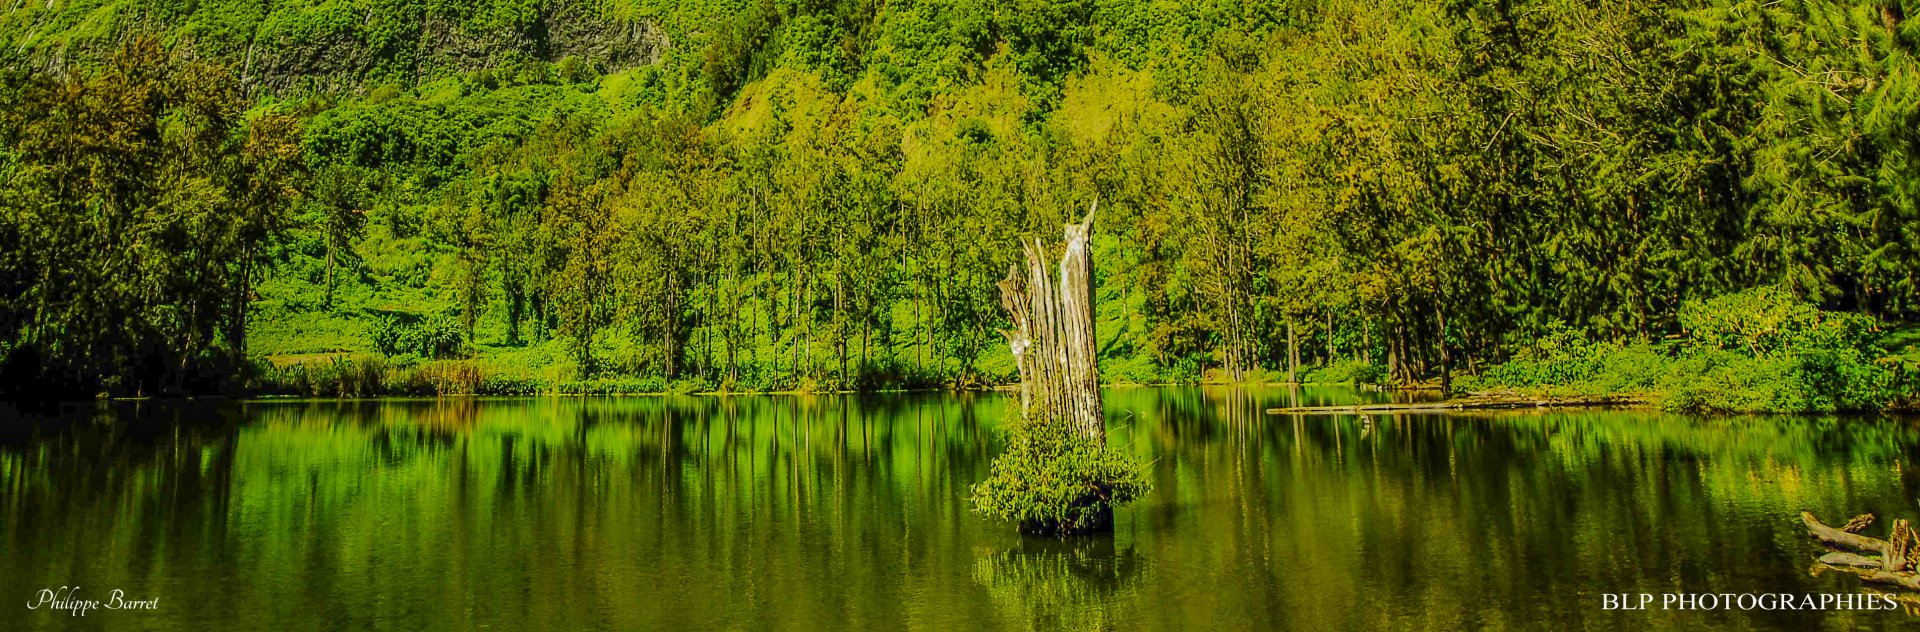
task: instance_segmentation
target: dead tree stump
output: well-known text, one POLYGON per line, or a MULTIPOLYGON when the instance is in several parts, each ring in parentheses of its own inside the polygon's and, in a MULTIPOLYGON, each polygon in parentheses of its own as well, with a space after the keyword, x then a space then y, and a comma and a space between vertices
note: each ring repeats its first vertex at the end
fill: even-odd
POLYGON ((1020 374, 1022 414, 1029 423, 1071 423, 1081 436, 1102 446, 1105 441, 1104 415, 1098 387, 1092 287, 1092 268, 1089 239, 1097 202, 1080 223, 1065 226, 1065 247, 1059 263, 1059 279, 1056 283, 1048 267, 1045 247, 1037 238, 1023 243, 1025 266, 1011 265, 1007 278, 999 283, 1003 307, 1007 311, 1013 329, 1005 332, 1020 374))
POLYGON ((1152 487, 1143 463, 1108 449, 1097 369, 1092 283, 1093 275, 1089 241, 1093 209, 1081 221, 1065 227, 1065 242, 1055 277, 1047 248, 1037 239, 1022 242, 1024 262, 1014 265, 998 287, 1012 327, 1004 332, 1020 372, 1020 418, 1010 431, 1007 451, 995 459, 990 477, 974 487, 975 508, 990 515, 1018 520, 1023 534, 1069 536, 1112 531, 1114 505, 1130 502, 1152 487))

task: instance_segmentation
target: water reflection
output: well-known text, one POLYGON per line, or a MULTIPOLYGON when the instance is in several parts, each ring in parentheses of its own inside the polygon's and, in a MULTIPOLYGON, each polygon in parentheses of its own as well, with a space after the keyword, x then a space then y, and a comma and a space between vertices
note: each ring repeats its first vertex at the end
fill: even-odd
POLYGON ((1004 399, 994 395, 445 400, 88 407, 0 415, 0 594, 25 598, 44 586, 75 585, 162 599, 157 613, 94 612, 82 619, 24 610, 20 623, 43 628, 505 629, 884 628, 1142 629, 1146 628, 1427 629, 1740 626, 1792 629, 1902 626, 1888 613, 1600 611, 1601 592, 1827 592, 1858 589, 1854 578, 1806 574, 1814 549, 1799 535, 1795 514, 1912 516, 1919 428, 1905 420, 1777 417, 1700 419, 1641 412, 1342 417, 1268 416, 1265 407, 1353 401, 1351 391, 1195 388, 1110 390, 1111 444, 1155 462, 1156 493, 1119 517, 1113 537, 1066 544, 1022 539, 967 512, 964 497, 994 455, 1004 399))
POLYGON ((1143 606, 1136 595, 1144 575, 1151 575, 1151 563, 1131 548, 1116 548, 1114 539, 1105 536, 1074 540, 1026 539, 1013 549, 983 555, 975 563, 973 577, 986 590, 999 613, 1011 621, 1022 622, 1032 628, 1082 630, 1112 629, 1134 619, 1130 610, 1143 606))

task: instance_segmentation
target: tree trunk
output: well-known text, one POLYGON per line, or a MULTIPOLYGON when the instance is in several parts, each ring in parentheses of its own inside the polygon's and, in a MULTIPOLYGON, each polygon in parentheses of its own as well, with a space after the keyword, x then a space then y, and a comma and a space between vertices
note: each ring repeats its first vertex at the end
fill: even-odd
POLYGON ((740 275, 736 263, 725 277, 729 306, 729 312, 726 318, 723 333, 726 350, 727 381, 737 385, 740 350, 740 337, 742 329, 740 322, 740 275))
POLYGON ((523 344, 520 325, 525 309, 525 300, 524 293, 519 282, 513 279, 513 274, 509 269, 507 273, 506 290, 508 300, 507 327, 507 346, 519 346, 523 344))
POLYGON ((1389 325, 1380 330, 1380 336, 1384 336, 1385 340, 1379 340, 1386 343, 1386 378, 1392 382, 1400 382, 1400 333, 1395 325, 1389 325))
POLYGON ((1021 376, 1021 399, 1024 416, 1032 423, 1071 423, 1082 437, 1104 446, 1105 437, 1104 416, 1098 388, 1090 250, 1088 242, 1093 214, 1092 209, 1081 223, 1065 226, 1065 250, 1059 263, 1060 276, 1057 287, 1047 264, 1043 245, 1037 240, 1024 244, 1025 270, 1016 264, 999 286, 1003 303, 1014 329, 1005 333, 1021 376))
POLYGON ((1299 358, 1296 331, 1294 320, 1290 316, 1286 324, 1288 352, 1288 384, 1298 384, 1298 370, 1299 358))
POLYGON ((1372 324, 1370 320, 1363 319, 1361 322, 1361 328, 1362 338, 1359 355, 1362 362, 1371 363, 1371 336, 1372 324))
POLYGON ((1330 308, 1325 314, 1326 326, 1326 344, 1325 348, 1326 354, 1326 364, 1331 365, 1336 361, 1336 352, 1334 339, 1333 316, 1333 312, 1330 308))
POLYGON ((252 245, 243 249, 238 274, 238 284, 228 341, 231 346, 231 355, 236 365, 243 364, 246 359, 246 332, 248 311, 252 293, 251 288, 252 245))
MULTIPOLYGON (((803 339, 800 351, 807 375, 811 378, 814 373, 815 365, 812 353, 813 348, 814 316, 812 302, 811 285, 803 281, 802 288, 802 302, 805 306, 804 317, 803 339)), ((796 315, 802 314, 800 306, 796 306, 796 315)))
POLYGON ((1417 355, 1412 348, 1405 323, 1396 323, 1395 330, 1395 342, 1400 374, 1397 379, 1403 385, 1410 384, 1416 371, 1415 367, 1418 361, 1417 355))
POLYGON ((335 247, 330 236, 328 243, 328 247, 325 262, 324 278, 325 290, 323 308, 331 310, 333 305, 335 286, 334 280, 335 258, 335 247))
POLYGON ((1450 377, 1451 363, 1451 357, 1447 339, 1446 321, 1443 309, 1436 306, 1435 313, 1436 321, 1439 331, 1437 340, 1441 380, 1441 391, 1443 395, 1451 394, 1451 381, 1450 377))
POLYGON ((836 268, 833 293, 834 306, 833 321, 834 325, 833 334, 833 339, 839 370, 839 388, 845 388, 847 381, 847 340, 848 336, 847 325, 844 314, 844 305, 845 285, 842 271, 836 268))
MULTIPOLYGON (((704 292, 704 304, 700 327, 701 337, 701 355, 695 369, 701 378, 711 378, 714 374, 714 352, 713 348, 714 308, 714 302, 713 291, 704 292)), ((712 287, 712 274, 703 274, 702 282, 712 287)))

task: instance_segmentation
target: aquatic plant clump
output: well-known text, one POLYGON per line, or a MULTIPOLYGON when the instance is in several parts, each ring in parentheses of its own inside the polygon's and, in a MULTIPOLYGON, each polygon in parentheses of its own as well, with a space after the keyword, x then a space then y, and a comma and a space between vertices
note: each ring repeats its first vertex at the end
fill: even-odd
POLYGON ((975 511, 993 518, 1017 521, 1022 534, 1064 536, 1103 532, 1111 529, 1113 508, 1137 499, 1152 490, 1146 463, 1098 444, 1064 424, 1037 423, 1020 419, 1009 430, 1007 451, 993 461, 989 477, 972 487, 972 500, 975 511))

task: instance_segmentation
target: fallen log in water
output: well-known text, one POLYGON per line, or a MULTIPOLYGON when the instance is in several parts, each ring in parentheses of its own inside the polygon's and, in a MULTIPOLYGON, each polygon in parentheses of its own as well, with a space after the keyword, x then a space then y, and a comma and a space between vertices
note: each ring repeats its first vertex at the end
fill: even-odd
MULTIPOLYGON (((1801 517, 1812 535, 1829 547, 1860 553, 1883 554, 1890 546, 1888 541, 1861 535, 1855 532, 1827 526, 1809 512, 1802 512, 1801 517)), ((1861 529, 1872 520, 1862 521, 1857 520, 1849 524, 1858 524, 1861 529)))
POLYGON ((1892 572, 1883 570, 1843 566, 1825 565, 1829 569, 1854 575, 1868 582, 1889 585, 1916 591, 1920 591, 1920 573, 1908 572, 1892 572))
POLYGON ((1471 410, 1592 407, 1624 407, 1645 405, 1646 401, 1630 396, 1557 397, 1536 398, 1505 396, 1472 396, 1464 398, 1434 402, 1391 403, 1333 406, 1286 407, 1266 409, 1267 414, 1339 415, 1343 414, 1471 410))
POLYGON ((1879 569, 1883 563, 1880 558, 1845 552, 1830 552, 1818 558, 1819 563, 1836 566, 1879 569))
POLYGON ((1856 517, 1839 529, 1821 522, 1809 512, 1802 512, 1801 518, 1812 536, 1832 551, 1821 556, 1816 561, 1815 570, 1830 569, 1856 575, 1865 581, 1896 586, 1910 590, 1920 591, 1920 573, 1916 573, 1910 553, 1920 545, 1920 539, 1907 519, 1894 520, 1889 539, 1880 539, 1860 534, 1874 520, 1870 514, 1856 517))

